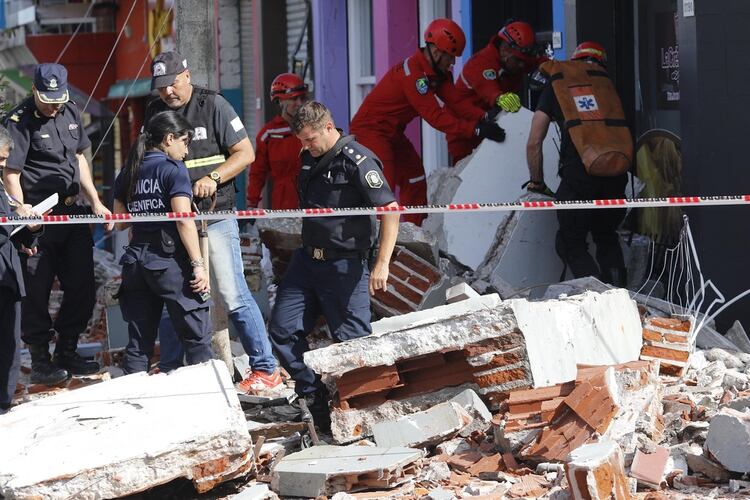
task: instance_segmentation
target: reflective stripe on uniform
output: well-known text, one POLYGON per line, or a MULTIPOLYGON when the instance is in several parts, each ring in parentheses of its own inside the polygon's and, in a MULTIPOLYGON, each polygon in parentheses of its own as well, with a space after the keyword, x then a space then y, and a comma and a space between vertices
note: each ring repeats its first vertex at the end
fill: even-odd
POLYGON ((214 156, 199 158, 188 160, 184 162, 187 168, 196 168, 209 166, 211 165, 223 163, 226 159, 224 155, 219 154, 214 156))
POLYGON ((408 183, 413 184, 422 181, 423 181, 426 179, 425 175, 421 175, 421 176, 409 179, 408 183))
POLYGON ((463 73, 463 71, 462 70, 459 74, 460 78, 464 83, 467 87, 468 89, 472 89, 472 87, 466 79, 463 73))
POLYGON ((291 128, 289 127, 281 127, 283 128, 270 129, 266 130, 263 135, 262 135, 260 140, 263 141, 271 134, 280 133, 291 133, 291 128))
POLYGON ((405 75, 408 76, 410 75, 410 70, 408 64, 409 59, 408 57, 404 60, 403 65, 403 67, 405 75))

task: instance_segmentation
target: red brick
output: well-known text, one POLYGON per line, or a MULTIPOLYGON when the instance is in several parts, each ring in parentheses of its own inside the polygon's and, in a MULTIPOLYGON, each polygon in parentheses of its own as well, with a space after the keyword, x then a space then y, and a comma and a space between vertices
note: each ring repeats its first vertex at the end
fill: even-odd
MULTIPOLYGON (((398 280, 395 280, 389 283, 394 288, 395 293, 399 295, 416 306, 413 310, 417 310, 423 299, 423 294, 409 285, 405 283, 398 280)), ((388 293, 393 293, 389 289, 388 293)))
POLYGON ((667 360, 683 361, 687 361, 690 353, 688 351, 676 350, 658 346, 644 345, 642 348, 641 355, 659 358, 667 360))
POLYGON ((564 403, 569 407, 589 425, 602 435, 606 430, 619 409, 613 399, 606 385, 595 387, 587 381, 578 386, 574 391, 565 398, 564 403))
POLYGON ((441 276, 439 273, 432 265, 413 254, 402 248, 397 247, 392 258, 394 260, 400 262, 413 271, 423 276, 430 282, 440 282, 441 276))
POLYGON ((569 395, 574 390, 575 386, 575 382, 569 382, 549 387, 538 388, 511 392, 509 396, 508 403, 512 405, 520 403, 538 401, 542 401, 569 395))
POLYGON ((646 340, 654 342, 662 342, 663 338, 662 334, 646 328, 643 329, 643 334, 642 336, 644 340, 646 340))
POLYGON ((526 349, 519 349, 514 351, 500 354, 493 356, 489 363, 478 367, 481 370, 486 370, 516 364, 526 359, 526 349))
POLYGON ((531 376, 525 367, 519 367, 513 369, 494 372, 486 375, 474 376, 475 382, 481 387, 488 387, 518 380, 530 380, 531 376))
POLYGON ((679 318, 670 318, 652 317, 647 319, 647 322, 656 327, 671 330, 681 331, 686 332, 690 332, 690 321, 678 319, 679 318))
POLYGON ((345 400, 357 396, 370 393, 380 392, 384 390, 391 389, 401 385, 399 374, 395 366, 390 366, 368 367, 355 370, 346 373, 339 378, 336 382, 336 386, 340 400, 345 400))
POLYGON ((514 348, 526 346, 522 333, 518 330, 514 330, 506 334, 464 346, 463 350, 467 357, 473 357, 479 355, 497 351, 506 351, 514 348))

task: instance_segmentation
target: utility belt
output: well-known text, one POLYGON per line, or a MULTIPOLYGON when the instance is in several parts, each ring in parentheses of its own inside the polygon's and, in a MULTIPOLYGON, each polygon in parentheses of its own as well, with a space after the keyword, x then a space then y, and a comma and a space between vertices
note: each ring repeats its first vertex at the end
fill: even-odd
POLYGON ((322 261, 341 259, 351 259, 356 258, 363 259, 368 258, 370 251, 369 249, 365 250, 352 250, 330 249, 308 246, 304 246, 303 249, 313 260, 322 261))
POLYGON ((147 244, 155 248, 168 255, 172 255, 184 249, 178 234, 174 234, 164 229, 160 229, 155 231, 141 231, 134 233, 130 243, 132 245, 143 244, 147 244))

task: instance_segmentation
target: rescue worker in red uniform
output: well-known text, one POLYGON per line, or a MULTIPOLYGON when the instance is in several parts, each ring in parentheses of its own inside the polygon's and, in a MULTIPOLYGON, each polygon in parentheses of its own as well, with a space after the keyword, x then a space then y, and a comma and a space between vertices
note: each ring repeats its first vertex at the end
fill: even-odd
MULTIPOLYGON (((424 34, 425 46, 390 69, 367 96, 352 120, 350 130, 359 143, 372 150, 382 162, 387 182, 395 190, 398 185, 400 203, 404 205, 423 205, 427 203, 425 170, 420 157, 404 133, 406 125, 419 115, 436 129, 456 136, 486 138, 500 142, 505 139, 505 133, 494 121, 496 115, 490 116, 467 100, 461 100, 458 95, 449 69, 465 47, 465 35, 456 23, 448 19, 436 19, 430 23, 424 34)), ((425 214, 404 215, 404 220, 420 225, 425 214)))
POLYGON ((300 152, 303 146, 298 138, 291 132, 290 125, 300 106, 308 101, 308 87, 298 75, 291 73, 284 73, 277 76, 271 84, 270 98, 279 106, 280 113, 264 125, 256 136, 256 159, 250 166, 247 193, 247 206, 253 208, 257 208, 262 198, 262 193, 269 175, 272 181, 272 190, 270 204, 266 208, 279 209, 295 209, 300 207, 297 190, 297 180, 301 166, 300 152))
MULTIPOLYGON (((496 107, 508 112, 517 112, 521 106, 519 95, 524 75, 535 69, 548 58, 538 56, 534 30, 528 23, 521 21, 512 21, 505 25, 492 37, 487 45, 473 55, 464 65, 456 81, 457 93, 461 98, 486 111, 496 107)), ((447 134, 448 148, 454 164, 471 153, 481 142, 477 137, 468 137, 455 134, 447 134)))

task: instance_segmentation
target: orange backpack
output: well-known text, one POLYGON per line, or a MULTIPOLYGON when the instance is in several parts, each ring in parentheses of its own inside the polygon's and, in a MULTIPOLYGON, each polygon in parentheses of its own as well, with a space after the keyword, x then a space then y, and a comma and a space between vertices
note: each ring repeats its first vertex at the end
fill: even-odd
POLYGON ((587 173, 593 176, 610 177, 627 173, 633 161, 633 139, 626 122, 621 102, 612 82, 604 68, 584 61, 547 61, 540 66, 540 70, 547 75, 551 82, 565 121, 563 126, 568 132, 581 158, 587 173))

